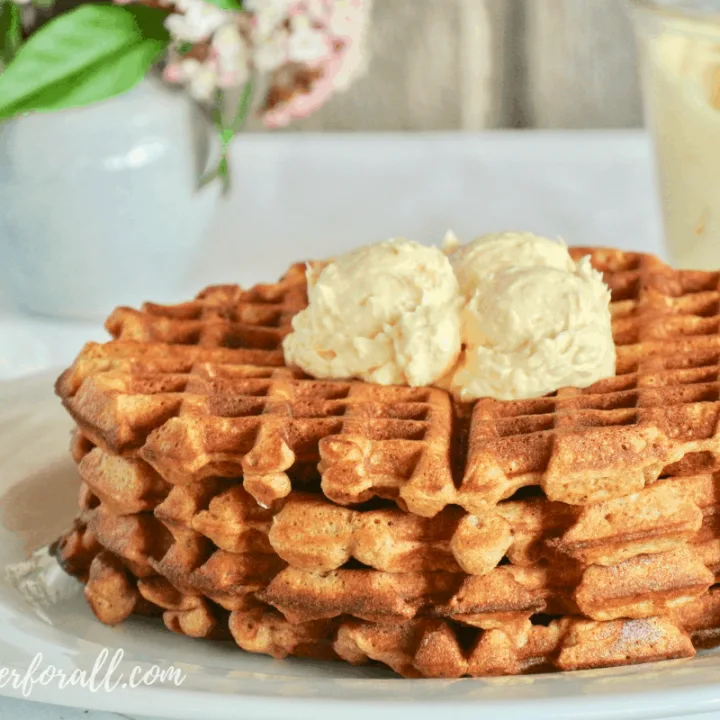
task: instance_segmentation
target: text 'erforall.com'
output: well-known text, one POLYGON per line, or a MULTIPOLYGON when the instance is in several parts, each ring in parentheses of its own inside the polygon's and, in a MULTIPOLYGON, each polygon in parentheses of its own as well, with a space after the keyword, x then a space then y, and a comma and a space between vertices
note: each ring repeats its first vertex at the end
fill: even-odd
POLYGON ((70 686, 78 686, 86 688, 91 692, 111 692, 119 688, 125 689, 152 685, 158 683, 180 686, 187 676, 179 669, 172 666, 163 669, 157 665, 146 667, 135 666, 127 673, 117 670, 124 656, 124 649, 118 649, 110 658, 110 651, 105 648, 99 654, 91 670, 75 669, 70 672, 58 668, 51 664, 43 666, 43 654, 38 651, 24 674, 13 668, 0 667, 0 688, 11 686, 16 690, 20 690, 25 697, 29 697, 36 685, 47 686, 55 682, 60 689, 70 686))

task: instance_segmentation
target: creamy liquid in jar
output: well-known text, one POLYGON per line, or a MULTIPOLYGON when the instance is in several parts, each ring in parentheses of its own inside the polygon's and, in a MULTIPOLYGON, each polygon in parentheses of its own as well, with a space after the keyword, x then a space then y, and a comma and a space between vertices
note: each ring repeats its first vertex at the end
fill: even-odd
POLYGON ((654 131, 659 177, 659 185, 666 237, 673 264, 681 268, 720 269, 720 17, 691 19, 658 10, 639 37, 643 61, 645 102, 649 120, 654 131))

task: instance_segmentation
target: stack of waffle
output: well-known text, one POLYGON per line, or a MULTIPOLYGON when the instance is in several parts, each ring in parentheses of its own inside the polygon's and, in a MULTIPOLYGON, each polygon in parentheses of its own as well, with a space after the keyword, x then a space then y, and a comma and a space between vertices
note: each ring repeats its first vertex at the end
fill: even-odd
POLYGON ((116 310, 106 323, 114 341, 87 345, 56 385, 77 426, 71 447, 83 482, 76 525, 53 546, 64 567, 83 581, 88 602, 100 620, 114 625, 135 612, 161 616, 169 629, 197 638, 232 638, 246 651, 343 660, 355 664, 378 661, 409 677, 456 677, 601 667, 689 656, 720 638, 720 436, 717 428, 720 411, 720 274, 672 270, 652 256, 593 249, 572 251, 576 258, 588 253, 612 290, 613 330, 618 352, 617 375, 583 390, 569 388, 539 399, 459 405, 440 389, 377 386, 357 381, 318 381, 284 365, 281 343, 293 317, 307 302, 303 267, 295 265, 279 283, 245 290, 227 286, 209 288, 188 304, 116 310))

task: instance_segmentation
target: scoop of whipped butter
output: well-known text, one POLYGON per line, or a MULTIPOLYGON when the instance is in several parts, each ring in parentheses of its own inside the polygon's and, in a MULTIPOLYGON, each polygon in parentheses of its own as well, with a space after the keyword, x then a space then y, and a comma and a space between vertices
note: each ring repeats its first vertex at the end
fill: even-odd
POLYGON ((361 248, 318 269, 308 268, 309 307, 293 319, 293 332, 283 341, 286 360, 316 377, 356 377, 381 384, 436 385, 447 388, 463 402, 485 397, 507 400, 541 396, 565 386, 585 387, 615 373, 615 348, 612 337, 609 307, 610 291, 586 257, 576 265, 564 244, 531 234, 510 232, 486 235, 462 247, 450 233, 445 239, 443 251, 400 239, 361 248))
POLYGON ((402 239, 392 240, 367 246, 337 258, 318 268, 309 267, 307 272, 309 305, 292 320, 293 332, 286 337, 283 344, 286 361, 319 378, 355 377, 380 384, 431 385, 456 363, 460 349, 460 296, 458 283, 448 258, 438 249, 402 239))
POLYGON ((576 266, 564 244, 528 233, 508 233, 485 235, 451 253, 450 257, 466 301, 462 313, 463 352, 457 366, 439 383, 465 402, 485 396, 505 400, 537 397, 566 386, 583 387, 615 374, 615 346, 613 342, 609 307, 610 293, 600 274, 590 266, 590 258, 583 258, 576 266))
POLYGON ((502 232, 485 235, 465 245, 461 245, 451 232, 444 238, 444 248, 449 255, 463 294, 468 298, 482 285, 487 277, 505 268, 516 266, 521 267, 540 266, 573 272, 575 265, 563 243, 525 232, 502 232))

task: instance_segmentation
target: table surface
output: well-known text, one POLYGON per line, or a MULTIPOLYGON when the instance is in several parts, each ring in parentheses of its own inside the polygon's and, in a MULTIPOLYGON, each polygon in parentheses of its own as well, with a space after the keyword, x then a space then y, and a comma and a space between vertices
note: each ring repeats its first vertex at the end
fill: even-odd
MULTIPOLYGON (((273 279, 293 259, 322 256, 398 234, 425 242, 438 242, 449 227, 464 241, 486 232, 505 229, 528 230, 579 245, 606 245, 662 254, 660 220, 654 188, 650 143, 646 135, 636 131, 554 133, 533 132, 439 135, 343 135, 244 137, 233 147, 235 168, 242 168, 230 198, 222 202, 207 240, 208 254, 198 271, 198 287, 211 282, 249 282, 273 279)), ((22 315, 0 288, 0 382, 69 363, 85 341, 106 339, 100 323, 63 321, 22 315)), ((73 710, 0 697, 0 720, 21 717, 31 720, 110 720, 121 715, 73 710)))

